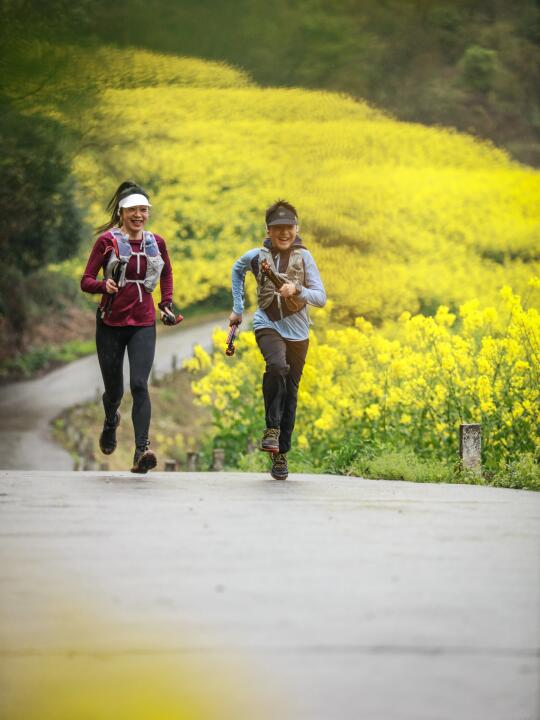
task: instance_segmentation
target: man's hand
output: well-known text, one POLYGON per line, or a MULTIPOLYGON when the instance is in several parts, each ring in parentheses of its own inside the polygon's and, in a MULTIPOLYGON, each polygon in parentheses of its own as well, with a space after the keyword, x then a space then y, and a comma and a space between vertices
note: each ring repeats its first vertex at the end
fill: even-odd
POLYGON ((233 311, 230 315, 229 318, 229 326, 236 325, 240 325, 242 322, 243 317, 242 314, 238 314, 233 311))
POLYGON ((106 292, 109 294, 113 294, 118 292, 118 287, 116 283, 113 279, 107 279, 106 282, 106 292))
POLYGON ((286 298, 291 297, 297 293, 297 289, 294 283, 290 282, 285 282, 282 286, 278 291, 281 297, 286 298))

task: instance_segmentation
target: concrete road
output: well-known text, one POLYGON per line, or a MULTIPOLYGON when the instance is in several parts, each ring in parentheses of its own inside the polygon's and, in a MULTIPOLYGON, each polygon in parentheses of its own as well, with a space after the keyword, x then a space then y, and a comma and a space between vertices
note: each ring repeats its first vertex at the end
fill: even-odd
MULTIPOLYGON (((53 442, 50 435, 50 423, 60 412, 74 405, 92 400, 102 392, 103 385, 96 354, 71 363, 35 380, 10 384, 0 388, 0 467, 4 469, 53 470, 70 470, 74 466, 71 457, 65 450, 53 442)), ((176 355, 179 368, 184 359, 191 357, 193 346, 200 343, 205 348, 211 345, 212 330, 221 324, 216 320, 192 327, 172 329, 159 335, 157 343, 154 370, 158 376, 171 370, 172 356, 176 355)), ((127 356, 124 367, 125 385, 129 389, 127 356)))
MULTIPOLYGON (((0 632, 2 668, 0 715, 11 720, 15 709, 37 689, 28 679, 59 673, 65 689, 81 680, 99 683, 120 666, 131 679, 130 695, 151 683, 152 674, 175 676, 175 689, 192 671, 200 674, 199 694, 219 698, 220 710, 196 717, 309 720, 538 720, 540 664, 540 493, 461 485, 425 485, 329 476, 292 476, 288 482, 276 482, 261 474, 211 473, 156 473, 141 477, 117 473, 46 473, 0 472, 1 594, 0 632), (137 662, 149 670, 134 676, 137 662)), ((83 697, 102 698, 95 688, 83 697)), ((47 679, 49 704, 56 702, 47 679)), ((180 712, 159 717, 189 717, 180 712)), ((94 710, 93 720, 106 716, 94 710)), ((120 711, 107 717, 124 718, 120 711)))

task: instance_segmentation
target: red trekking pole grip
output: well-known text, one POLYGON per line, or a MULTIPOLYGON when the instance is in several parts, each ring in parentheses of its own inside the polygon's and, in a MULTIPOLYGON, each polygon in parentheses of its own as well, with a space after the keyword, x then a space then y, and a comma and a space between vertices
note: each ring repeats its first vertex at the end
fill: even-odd
POLYGON ((240 323, 236 322, 231 324, 227 338, 226 345, 225 354, 228 356, 232 356, 235 352, 235 348, 234 344, 239 324, 240 323))

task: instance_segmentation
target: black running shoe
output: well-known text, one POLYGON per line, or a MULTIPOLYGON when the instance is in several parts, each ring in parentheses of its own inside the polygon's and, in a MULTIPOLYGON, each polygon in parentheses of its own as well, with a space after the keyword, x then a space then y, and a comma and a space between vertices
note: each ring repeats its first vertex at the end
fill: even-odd
POLYGON ((150 470, 157 466, 157 459, 154 453, 147 446, 144 448, 137 448, 134 455, 133 466, 131 469, 132 473, 146 474, 150 470))
POLYGON ((272 467, 270 473, 273 478, 277 480, 286 480, 288 476, 288 463, 286 453, 279 453, 274 454, 272 458, 272 467))
POLYGON ((109 455, 113 453, 117 446, 116 435, 116 430, 120 423, 121 416, 119 411, 117 411, 115 417, 115 422, 111 425, 105 420, 102 432, 100 436, 99 443, 100 449, 105 455, 109 455))
POLYGON ((266 428, 264 431, 263 436, 260 447, 261 450, 266 452, 273 453, 279 453, 279 442, 280 428, 266 428))

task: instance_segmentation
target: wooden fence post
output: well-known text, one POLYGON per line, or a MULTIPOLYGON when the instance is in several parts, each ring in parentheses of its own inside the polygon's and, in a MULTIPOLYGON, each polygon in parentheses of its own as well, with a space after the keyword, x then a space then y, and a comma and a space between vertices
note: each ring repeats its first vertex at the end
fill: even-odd
POLYGON ((172 472, 176 471, 177 467, 177 463, 176 460, 172 459, 166 459, 164 465, 164 470, 167 472, 172 472))

